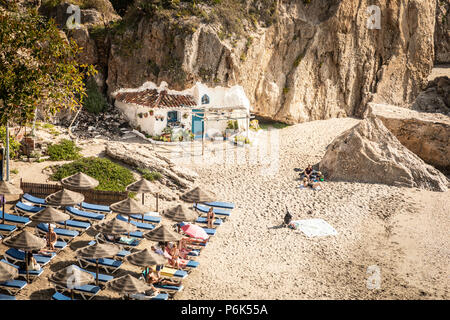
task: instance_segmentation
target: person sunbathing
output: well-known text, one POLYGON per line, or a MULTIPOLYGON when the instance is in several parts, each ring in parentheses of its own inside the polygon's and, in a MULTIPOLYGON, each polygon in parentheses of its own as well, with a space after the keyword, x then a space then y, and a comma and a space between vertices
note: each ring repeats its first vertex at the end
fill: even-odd
POLYGON ((169 260, 169 265, 173 266, 178 269, 181 269, 179 262, 180 257, 179 256, 179 250, 176 243, 175 243, 170 247, 169 245, 166 249, 170 257, 169 260))
POLYGON ((305 177, 303 180, 303 186, 306 187, 310 187, 314 190, 321 190, 322 188, 322 187, 319 182, 314 182, 305 177))
POLYGON ((179 282, 163 278, 155 271, 148 273, 147 280, 147 282, 153 290, 157 293, 159 293, 158 289, 154 287, 154 285, 158 285, 162 286, 166 285, 171 286, 177 286, 177 287, 181 286, 181 282, 179 282))
POLYGON ((46 235, 47 247, 51 250, 55 251, 55 247, 54 247, 57 241, 57 235, 54 231, 52 225, 49 224, 48 231, 46 235))

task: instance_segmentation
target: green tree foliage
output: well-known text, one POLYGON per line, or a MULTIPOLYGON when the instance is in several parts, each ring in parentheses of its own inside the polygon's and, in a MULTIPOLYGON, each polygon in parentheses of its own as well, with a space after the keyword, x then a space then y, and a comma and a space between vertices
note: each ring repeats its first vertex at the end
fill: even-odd
POLYGON ((79 172, 82 172, 98 180, 100 185, 95 189, 99 190, 112 191, 125 191, 126 186, 136 181, 133 176, 132 172, 128 169, 115 163, 108 159, 102 158, 88 157, 90 158, 83 158, 70 163, 59 166, 55 172, 50 178, 54 181, 58 181, 66 177, 79 172))
POLYGON ((69 42, 61 34, 52 20, 48 21, 37 13, 36 9, 27 9, 22 11, 9 5, 8 10, 0 10, 0 96, 5 104, 0 111, 0 125, 5 125, 8 120, 20 124, 30 123, 33 119, 36 107, 40 107, 45 114, 51 115, 63 108, 75 109, 82 105, 83 99, 86 95, 86 90, 83 80, 86 75, 93 75, 96 71, 93 66, 80 64, 75 60, 80 50, 74 41, 69 42))

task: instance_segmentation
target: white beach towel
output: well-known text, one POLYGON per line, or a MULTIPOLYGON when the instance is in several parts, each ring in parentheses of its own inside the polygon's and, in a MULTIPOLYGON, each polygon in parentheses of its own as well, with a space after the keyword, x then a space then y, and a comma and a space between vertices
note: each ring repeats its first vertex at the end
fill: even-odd
POLYGON ((291 223, 296 229, 301 231, 308 237, 317 237, 324 236, 337 235, 337 232, 332 226, 322 219, 307 219, 305 220, 300 220, 292 221, 291 223))

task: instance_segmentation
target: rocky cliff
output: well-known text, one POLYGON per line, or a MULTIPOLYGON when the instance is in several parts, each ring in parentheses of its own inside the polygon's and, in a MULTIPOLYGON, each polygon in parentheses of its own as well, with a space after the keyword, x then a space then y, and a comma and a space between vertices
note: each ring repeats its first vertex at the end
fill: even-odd
POLYGON ((450 63, 450 1, 438 0, 436 2, 436 12, 435 41, 435 62, 439 64, 450 63))
POLYGON ((379 12, 370 10, 373 0, 201 0, 194 2, 174 0, 136 0, 126 8, 123 1, 112 1, 122 5, 120 9, 124 14, 120 21, 112 7, 107 4, 108 0, 75 0, 84 3, 82 17, 89 22, 82 30, 71 31, 71 35, 86 48, 85 62, 97 63, 101 72, 97 80, 109 95, 118 88, 139 86, 146 81, 160 82, 165 80, 173 89, 185 89, 199 80, 211 86, 239 84, 243 86, 257 115, 289 123, 356 115, 361 117, 369 101, 400 106, 409 106, 425 85, 434 61, 434 48, 433 35, 436 23, 436 2, 411 0, 379 2, 379 12), (90 18, 94 16, 92 9, 103 13, 96 19, 102 23, 92 23, 90 18), (373 28, 368 27, 369 17, 373 28), (85 32, 89 28, 89 38, 85 32))
MULTIPOLYGON (((242 84, 257 114, 290 123, 353 115, 361 116, 368 101, 381 102, 402 106, 412 103, 424 85, 433 64, 433 37, 436 7, 432 1, 391 1, 380 4, 380 29, 367 28, 367 20, 373 13, 367 11, 372 2, 364 0, 328 0, 294 1, 275 1, 270 25, 258 15, 248 15, 256 20, 242 18, 242 33, 230 33, 223 24, 207 22, 211 7, 205 5, 201 11, 205 18, 190 15, 182 20, 172 16, 170 10, 166 10, 163 15, 150 15, 146 12, 134 15, 133 26, 128 25, 125 31, 115 35, 108 64, 107 84, 109 93, 119 87, 136 87, 148 79, 156 82, 167 81, 172 87, 185 88, 198 79, 211 85, 219 84, 224 85, 242 84)), ((248 1, 247 6, 258 8, 273 1, 248 1)))

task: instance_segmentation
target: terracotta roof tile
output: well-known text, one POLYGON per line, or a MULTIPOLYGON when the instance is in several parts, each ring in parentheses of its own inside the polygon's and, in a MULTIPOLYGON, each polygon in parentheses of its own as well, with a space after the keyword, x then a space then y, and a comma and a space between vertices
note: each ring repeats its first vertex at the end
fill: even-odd
POLYGON ((159 92, 155 89, 147 89, 147 90, 136 92, 121 92, 116 95, 116 100, 126 103, 131 103, 154 108, 174 108, 186 106, 196 106, 196 104, 193 97, 189 95, 182 95, 168 94, 166 90, 159 92))

